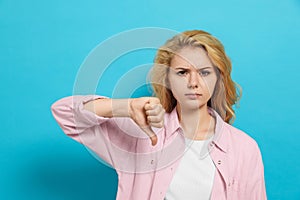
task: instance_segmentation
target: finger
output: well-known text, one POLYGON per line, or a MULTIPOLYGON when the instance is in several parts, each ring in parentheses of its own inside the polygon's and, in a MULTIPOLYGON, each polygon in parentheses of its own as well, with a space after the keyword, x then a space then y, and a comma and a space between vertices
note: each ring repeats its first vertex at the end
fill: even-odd
POLYGON ((151 97, 149 100, 149 103, 152 104, 160 104, 160 102, 159 98, 155 97, 151 97))
POLYGON ((147 117, 147 122, 150 123, 157 123, 161 121, 163 121, 165 112, 164 109, 162 110, 157 114, 153 115, 148 115, 148 113, 146 113, 147 117))
POLYGON ((150 104, 150 102, 147 102, 144 107, 145 110, 148 111, 153 110, 153 106, 154 105, 150 104))
POLYGON ((160 100, 159 99, 155 97, 150 97, 152 98, 149 98, 147 103, 146 103, 144 107, 146 111, 147 110, 150 110, 154 108, 154 106, 160 104, 160 100))
POLYGON ((161 121, 157 123, 150 123, 150 124, 152 127, 161 128, 164 126, 164 122, 162 121, 161 121))
POLYGON ((162 118, 159 116, 147 116, 147 120, 148 124, 151 123, 158 123, 162 121, 162 118))
POLYGON ((146 113, 148 115, 158 115, 163 109, 161 104, 157 104, 153 105, 147 106, 146 113))
POLYGON ((152 146, 155 146, 157 144, 157 140, 158 140, 156 135, 150 126, 144 126, 146 127, 141 127, 144 132, 148 135, 152 143, 152 146))

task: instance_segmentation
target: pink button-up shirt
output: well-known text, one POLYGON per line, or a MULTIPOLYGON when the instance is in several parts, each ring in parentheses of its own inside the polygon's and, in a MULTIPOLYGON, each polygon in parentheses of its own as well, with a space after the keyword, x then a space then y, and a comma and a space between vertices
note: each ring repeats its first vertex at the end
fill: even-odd
MULTIPOLYGON (((170 113, 166 113, 164 120, 165 124, 163 128, 153 128, 158 138, 158 143, 153 147, 149 138, 130 118, 107 118, 99 116, 83 108, 83 103, 100 98, 106 98, 98 95, 77 95, 63 98, 55 102, 51 107, 54 117, 66 135, 84 145, 97 154, 103 160, 115 169, 118 175, 118 188, 116 200, 163 200, 180 161, 186 148, 185 138, 175 109, 170 113)), ((208 146, 209 153, 216 167, 214 182, 211 195, 211 200, 222 200, 226 199, 235 200, 262 200, 266 199, 266 194, 264 178, 264 169, 261 154, 257 143, 249 136, 242 131, 230 125, 223 120, 216 111, 209 107, 208 111, 216 120, 216 125, 214 138, 208 146)))

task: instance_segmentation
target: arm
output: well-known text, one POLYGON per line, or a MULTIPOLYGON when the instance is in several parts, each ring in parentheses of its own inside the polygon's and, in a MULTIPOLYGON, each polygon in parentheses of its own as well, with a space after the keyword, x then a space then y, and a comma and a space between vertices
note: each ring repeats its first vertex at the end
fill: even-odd
MULTIPOLYGON (((126 145, 124 149, 134 146, 132 138, 126 134, 122 134, 117 123, 127 124, 130 130, 134 130, 138 131, 129 118, 124 116, 130 116, 145 131, 149 131, 149 125, 158 127, 163 125, 162 120, 164 111, 160 104, 155 106, 149 103, 153 98, 140 98, 129 100, 128 99, 116 100, 108 99, 104 97, 95 95, 88 95, 86 96, 71 96, 60 99, 51 105, 51 110, 54 117, 66 135, 86 146, 94 152, 105 161, 114 167, 119 166, 119 148, 116 148, 116 144, 126 145)), ((156 135, 150 137, 152 142, 156 142, 156 135)), ((151 132, 147 134, 152 134, 151 132)))
POLYGON ((114 117, 128 117, 134 120, 135 123, 148 135, 152 142, 152 145, 155 145, 157 142, 157 137, 151 128, 151 126, 157 127, 159 128, 163 127, 163 122, 164 112, 165 112, 160 103, 159 99, 152 97, 141 97, 143 98, 123 99, 99 99, 84 103, 84 109, 88 110, 94 113, 99 116, 111 118, 114 117))
POLYGON ((76 141, 84 145, 92 150, 100 157, 105 161, 111 165, 112 165, 113 161, 110 144, 108 137, 108 132, 105 126, 109 120, 109 118, 98 116, 88 110, 84 109, 84 104, 91 101, 98 99, 103 99, 107 97, 92 95, 88 95, 84 96, 78 95, 76 96, 70 96, 62 98, 58 100, 51 105, 51 110, 54 117, 57 122, 65 134, 76 141), (97 134, 100 132, 101 130, 101 134, 97 134))
MULTIPOLYGON (((108 118, 95 115, 95 114, 84 109, 84 104, 88 102, 92 101, 96 99, 103 99, 107 97, 94 95, 90 95, 84 96, 78 95, 76 96, 70 96, 62 98, 58 100, 51 105, 51 110, 53 115, 55 119, 66 135, 70 136, 72 137, 82 133, 86 130, 96 125, 100 125, 108 120, 108 118)), ((75 137, 74 139, 78 140, 75 137)))
POLYGON ((253 172, 249 182, 248 193, 249 191, 248 195, 249 199, 255 199, 266 200, 267 198, 265 185, 264 172, 264 167, 262 158, 260 150, 257 144, 256 144, 252 162, 253 166, 252 171, 253 172))
MULTIPOLYGON (((158 99, 153 97, 146 97, 131 99, 109 99, 105 97, 96 95, 88 95, 84 96, 79 95, 75 96, 70 96, 61 99, 52 104, 51 109, 54 117, 64 132, 66 134, 81 143, 84 142, 80 139, 80 135, 92 127, 103 124, 113 117, 128 117, 134 120, 139 127, 151 138, 153 146, 157 142, 157 138, 150 126, 159 127, 163 127, 163 121, 164 111, 158 99)), ((96 134, 89 131, 89 135, 96 134)))
POLYGON ((110 118, 113 117, 130 117, 130 105, 131 99, 97 99, 95 100, 94 100, 87 102, 84 103, 84 109, 85 109, 98 115, 99 116, 110 118))

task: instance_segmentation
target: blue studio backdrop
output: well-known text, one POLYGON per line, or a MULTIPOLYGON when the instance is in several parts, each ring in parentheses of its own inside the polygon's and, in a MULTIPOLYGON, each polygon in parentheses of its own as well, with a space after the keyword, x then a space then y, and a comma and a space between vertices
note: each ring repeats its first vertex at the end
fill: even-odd
MULTIPOLYGON (((299 80, 300 12, 300 0, 284 0, 208 1, 197 0, 179 1, 140 0, 114 1, 42 1, 0 0, 0 77, 1 104, 0 167, 0 199, 17 200, 61 199, 65 200, 96 199, 115 199, 117 188, 117 175, 115 171, 98 161, 85 147, 65 136, 51 114, 50 107, 57 100, 63 97, 73 95, 76 82, 85 61, 100 44, 122 33, 147 27, 154 27, 180 32, 185 30, 200 29, 210 32, 222 41, 233 65, 232 78, 244 89, 239 108, 235 108, 237 117, 233 124, 247 133, 257 141, 261 149, 265 168, 265 175, 268 198, 273 200, 300 199, 299 146, 299 95, 300 91, 297 80, 299 80)), ((154 48, 144 48, 143 51, 136 50, 123 53, 109 64, 95 90, 97 94, 122 97, 149 95, 148 86, 134 82, 134 76, 129 72, 137 66, 145 66, 134 72, 140 78, 153 60, 155 53, 154 48), (136 88, 130 93, 121 93, 131 86, 136 88), (119 84, 120 79, 125 84, 119 84)), ((104 60, 115 51, 114 46, 103 46, 108 50, 102 56, 98 54, 98 60, 104 60)), ((88 77, 85 85, 90 84, 88 77)), ((74 92, 80 93, 80 88, 74 92)), ((139 38, 145 39, 141 34, 139 38)))

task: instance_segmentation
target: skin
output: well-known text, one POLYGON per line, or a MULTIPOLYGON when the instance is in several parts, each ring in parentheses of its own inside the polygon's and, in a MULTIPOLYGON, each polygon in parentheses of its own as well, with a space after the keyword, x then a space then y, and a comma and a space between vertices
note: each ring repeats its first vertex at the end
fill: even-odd
POLYGON ((163 121, 164 117, 165 111, 161 104, 159 99, 155 97, 140 97, 142 98, 119 99, 109 99, 111 98, 103 99, 99 99, 91 101, 84 103, 84 109, 88 110, 100 116, 109 118, 114 117, 129 117, 134 120, 134 121, 149 137, 151 141, 153 146, 157 144, 157 137, 151 127, 155 127, 159 128, 163 127, 164 123, 163 121))
MULTIPOLYGON (((207 107, 207 103, 213 93, 217 79, 217 77, 212 63, 204 50, 200 48, 185 47, 176 54, 171 61, 168 77, 170 88, 177 101, 176 111, 179 117, 180 123, 184 131, 185 137, 196 140, 201 140, 205 139, 213 134, 215 126, 214 118, 208 113, 207 107)), ((84 108, 100 116, 107 117, 130 117, 149 137, 153 146, 157 144, 157 137, 151 127, 161 128, 164 124, 164 117, 165 111, 161 104, 159 99, 155 97, 140 97, 142 98, 119 99, 98 99, 84 103, 84 108)))
POLYGON ((215 122, 213 117, 208 112, 207 102, 208 102, 212 95, 217 81, 217 76, 212 63, 204 49, 197 47, 185 47, 176 54, 171 61, 170 66, 171 67, 168 76, 169 84, 172 92, 177 101, 177 105, 176 108, 185 137, 196 140, 201 140, 205 139, 213 134, 215 126, 215 122))

